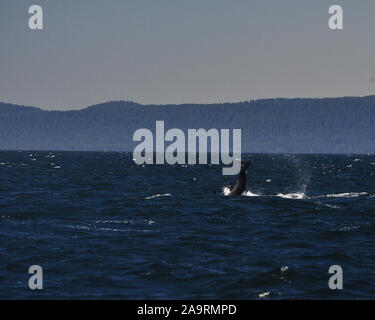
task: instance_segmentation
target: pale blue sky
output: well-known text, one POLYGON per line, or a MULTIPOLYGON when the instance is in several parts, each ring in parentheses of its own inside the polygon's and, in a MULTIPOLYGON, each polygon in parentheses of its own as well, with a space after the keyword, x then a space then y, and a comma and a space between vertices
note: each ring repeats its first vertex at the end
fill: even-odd
POLYGON ((369 95, 375 93, 375 82, 370 80, 375 77, 375 0, 350 1, 304 0, 184 0, 133 0, 63 0, 0 0, 0 101, 37 106, 46 109, 75 109, 110 100, 133 100, 143 104, 231 102, 264 98, 287 97, 324 97, 369 95), (44 10, 44 31, 31 31, 28 27, 28 6, 40 4, 44 10), (328 7, 334 4, 342 5, 344 12, 344 30, 334 31, 328 29, 328 7))

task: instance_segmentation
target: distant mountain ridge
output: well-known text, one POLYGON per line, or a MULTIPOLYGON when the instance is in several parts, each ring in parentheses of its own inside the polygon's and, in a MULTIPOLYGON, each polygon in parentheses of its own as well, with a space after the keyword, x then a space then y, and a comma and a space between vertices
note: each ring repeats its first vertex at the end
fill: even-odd
POLYGON ((69 150, 100 151, 132 151, 137 143, 132 142, 134 130, 141 128, 147 128, 155 132, 155 120, 165 120, 165 129, 179 128, 185 131, 189 128, 203 129, 242 128, 242 148, 244 152, 301 153, 375 153, 375 96, 313 99, 299 98, 295 99, 277 98, 235 103, 163 105, 143 105, 129 101, 113 101, 91 106, 81 110, 65 111, 48 111, 33 107, 27 107, 0 102, 0 150, 69 150))

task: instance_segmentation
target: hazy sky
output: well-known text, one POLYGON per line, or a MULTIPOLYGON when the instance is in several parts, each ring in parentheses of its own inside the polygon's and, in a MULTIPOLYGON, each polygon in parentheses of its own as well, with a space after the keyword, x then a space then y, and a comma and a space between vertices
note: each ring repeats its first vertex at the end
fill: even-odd
POLYGON ((375 93, 375 0, 272 0, 135 0, 131 1, 121 0, 47 0, 0 0, 0 101, 37 106, 46 109, 75 109, 110 100, 133 100, 143 104, 228 102, 277 97, 306 97, 361 96, 375 93), (344 12, 344 30, 331 31, 328 27, 328 7, 334 4, 342 5, 344 12), (44 30, 33 31, 28 28, 28 7, 34 4, 42 5, 44 12, 44 30))

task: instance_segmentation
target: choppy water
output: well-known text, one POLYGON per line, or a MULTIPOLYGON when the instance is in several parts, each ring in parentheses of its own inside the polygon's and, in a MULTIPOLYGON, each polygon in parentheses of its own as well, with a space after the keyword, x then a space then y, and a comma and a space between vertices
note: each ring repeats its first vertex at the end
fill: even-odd
MULTIPOLYGON (((162 166, 158 165, 139 167, 133 163, 131 153, 54 152, 3 152, 0 157, 0 298, 102 298, 159 299, 182 298, 193 299, 351 298, 375 298, 375 292, 375 156, 353 155, 246 155, 253 160, 248 173, 248 190, 243 196, 230 198, 225 196, 227 182, 219 166, 162 166), (28 267, 35 264, 42 266, 44 271, 44 289, 35 293, 28 289, 28 267), (339 291, 328 290, 328 267, 335 264, 342 266, 344 273, 344 289, 339 291)), ((235 178, 230 178, 229 183, 234 184, 235 178)))

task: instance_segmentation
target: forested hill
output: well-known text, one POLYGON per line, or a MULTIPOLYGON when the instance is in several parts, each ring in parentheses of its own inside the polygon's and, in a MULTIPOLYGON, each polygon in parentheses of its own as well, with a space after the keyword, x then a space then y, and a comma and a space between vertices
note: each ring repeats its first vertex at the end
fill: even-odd
POLYGON ((114 101, 96 105, 77 111, 47 111, 36 108, 0 103, 0 150, 75 150, 132 151, 136 144, 132 140, 134 131, 139 128, 147 128, 155 132, 155 120, 164 120, 166 129, 179 128, 185 131, 189 128, 218 128, 242 128, 242 150, 249 152, 293 153, 375 153, 375 96, 355 97, 315 99, 270 99, 236 103, 207 104, 159 105, 142 105, 132 102, 114 101))

